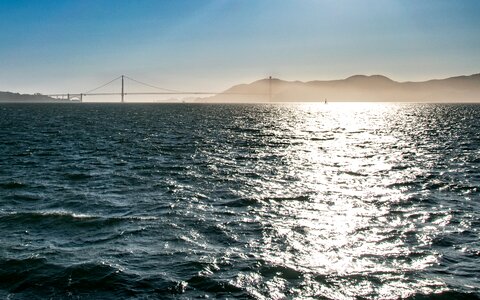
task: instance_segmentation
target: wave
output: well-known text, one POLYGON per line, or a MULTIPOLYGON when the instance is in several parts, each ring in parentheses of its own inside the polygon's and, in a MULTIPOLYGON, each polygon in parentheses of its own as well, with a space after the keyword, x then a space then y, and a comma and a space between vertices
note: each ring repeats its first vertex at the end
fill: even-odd
POLYGON ((260 200, 253 198, 243 198, 239 199, 230 201, 220 204, 221 206, 234 207, 242 207, 255 206, 260 204, 261 202, 260 200))
POLYGON ((280 202, 285 201, 308 201, 310 200, 310 196, 306 195, 299 195, 301 196, 285 197, 267 197, 260 199, 253 197, 255 198, 243 198, 226 202, 219 204, 220 206, 235 207, 240 207, 257 206, 268 201, 280 202))
POLYGON ((106 216, 87 214, 75 213, 67 211, 57 210, 51 211, 16 212, 0 215, 0 222, 6 225, 14 223, 29 224, 59 225, 63 225, 96 226, 102 225, 103 226, 114 225, 126 221, 144 221, 157 220, 159 217, 151 216, 106 216))
POLYGON ((27 187, 28 186, 24 183, 16 181, 9 181, 11 182, 1 183, 0 184, 0 188, 7 189, 19 189, 27 187))
POLYGON ((298 195, 300 196, 286 197, 267 197, 263 199, 266 201, 273 201, 277 202, 286 201, 308 201, 310 200, 310 196, 306 195, 298 195))
POLYGON ((67 173, 63 175, 66 176, 64 177, 72 181, 77 181, 86 180, 91 178, 93 177, 89 174, 85 173, 67 173))
POLYGON ((28 258, 24 259, 0 259, 0 289, 6 290, 11 294, 17 295, 21 298, 90 298, 113 299, 134 297, 138 295, 150 295, 158 297, 172 295, 184 292, 186 285, 182 282, 169 279, 159 276, 143 277, 131 272, 127 272, 120 267, 103 262, 89 262, 66 266, 51 263, 46 258, 28 258))
POLYGON ((480 299, 480 296, 477 294, 465 292, 457 291, 443 291, 445 292, 435 293, 424 294, 422 293, 418 293, 407 298, 405 299, 408 300, 476 300, 480 299))
MULTIPOLYGON (((207 275, 200 275, 186 276, 185 280, 177 280, 161 275, 142 276, 124 269, 120 266, 113 265, 105 262, 88 262, 66 266, 50 262, 45 258, 32 257, 23 259, 0 259, 0 289, 8 292, 10 296, 22 298, 52 298, 56 299, 71 298, 92 298, 101 299, 138 298, 151 297, 165 299, 172 298, 174 299, 188 291, 202 291, 213 295, 237 298, 252 298, 246 290, 236 286, 226 279, 217 279, 207 275)), ((193 271, 203 266, 192 265, 193 271)))
POLYGON ((13 200, 24 201, 34 201, 43 199, 43 196, 42 196, 37 193, 17 193, 10 196, 7 198, 12 198, 13 200))
POLYGON ((219 280, 215 280, 207 276, 197 275, 187 280, 188 285, 198 290, 216 294, 217 295, 223 295, 224 297, 228 295, 235 298, 251 298, 247 292, 242 288, 238 287, 227 281, 219 280))

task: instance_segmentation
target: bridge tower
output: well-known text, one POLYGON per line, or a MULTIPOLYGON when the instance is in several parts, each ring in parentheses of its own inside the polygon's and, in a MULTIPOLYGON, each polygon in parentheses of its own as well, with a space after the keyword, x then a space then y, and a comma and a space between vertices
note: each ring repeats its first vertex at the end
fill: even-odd
POLYGON ((122 75, 121 78, 121 102, 124 103, 124 94, 125 96, 124 89, 124 75, 122 75))

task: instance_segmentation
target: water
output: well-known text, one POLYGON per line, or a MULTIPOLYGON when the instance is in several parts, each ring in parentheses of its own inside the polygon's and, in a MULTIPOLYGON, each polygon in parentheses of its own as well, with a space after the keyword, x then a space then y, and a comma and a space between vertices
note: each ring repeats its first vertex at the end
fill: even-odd
POLYGON ((398 104, 175 105, 55 104, 1 104, 0 112, 0 297, 12 299, 117 299, 121 298, 144 299, 238 298, 247 299, 374 299, 378 298, 443 299, 479 299, 480 292, 480 105, 398 104))

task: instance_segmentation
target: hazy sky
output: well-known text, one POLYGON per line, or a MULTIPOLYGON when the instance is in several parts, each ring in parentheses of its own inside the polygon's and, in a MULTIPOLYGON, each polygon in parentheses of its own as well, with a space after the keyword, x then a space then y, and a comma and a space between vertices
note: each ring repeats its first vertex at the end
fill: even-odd
POLYGON ((480 1, 424 0, 366 0, 360 1, 324 0, 115 0, 0 0, 0 89, 23 92, 83 92, 122 74, 141 80, 173 89, 222 90, 235 83, 248 82, 271 75, 290 80, 336 79, 355 74, 383 74, 397 80, 420 80, 480 72, 480 1))

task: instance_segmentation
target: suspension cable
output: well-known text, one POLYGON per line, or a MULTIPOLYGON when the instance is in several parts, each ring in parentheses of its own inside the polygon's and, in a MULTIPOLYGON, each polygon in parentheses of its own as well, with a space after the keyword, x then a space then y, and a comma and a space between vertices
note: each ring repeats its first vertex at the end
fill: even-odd
POLYGON ((170 89, 163 88, 149 84, 136 80, 127 76, 123 76, 126 78, 137 83, 153 88, 165 91, 177 93, 182 93, 182 91, 170 89))
POLYGON ((88 94, 97 90, 104 87, 121 78, 123 76, 120 76, 116 78, 98 87, 88 91, 89 92, 82 93, 84 94, 88 94))

